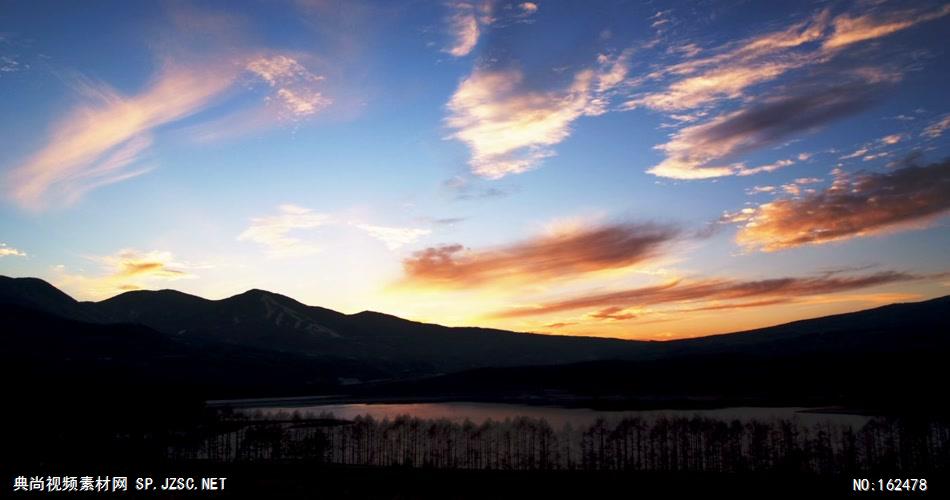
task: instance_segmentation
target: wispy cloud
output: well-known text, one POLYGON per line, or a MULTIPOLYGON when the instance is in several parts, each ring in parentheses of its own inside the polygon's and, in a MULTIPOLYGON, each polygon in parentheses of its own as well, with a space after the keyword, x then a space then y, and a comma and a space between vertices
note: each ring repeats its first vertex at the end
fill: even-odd
POLYGON ((275 89, 275 94, 282 104, 287 113, 294 117, 305 117, 313 114, 331 104, 331 100, 325 96, 316 88, 316 84, 325 78, 315 75, 305 68, 297 59, 284 55, 279 54, 268 57, 259 57, 252 60, 246 65, 247 69, 261 78, 270 86, 275 89))
POLYGON ((318 213, 311 209, 291 204, 285 204, 278 207, 279 214, 252 218, 249 227, 238 236, 238 241, 249 241, 262 246, 270 258, 293 258, 316 254, 324 249, 312 239, 303 238, 303 234, 319 228, 354 228, 380 241, 390 250, 396 250, 410 244, 431 233, 431 229, 407 227, 385 226, 355 221, 349 221, 327 213, 318 213))
POLYGON ((835 18, 833 24, 833 32, 823 43, 823 49, 837 49, 855 43, 878 38, 886 36, 911 27, 917 24, 937 19, 950 14, 950 5, 945 5, 939 9, 929 10, 903 10, 894 12, 874 13, 856 16, 849 14, 844 14, 835 18))
POLYGON ((537 316, 583 309, 593 309, 592 317, 609 318, 618 314, 633 314, 632 310, 654 306, 674 306, 692 308, 696 310, 715 308, 755 307, 772 304, 780 300, 794 300, 798 298, 835 293, 921 279, 926 277, 892 271, 885 271, 876 273, 859 275, 824 275, 800 277, 787 277, 758 280, 743 280, 720 278, 682 279, 658 285, 585 295, 528 306, 508 309, 494 314, 495 318, 511 318, 537 316), (729 304, 717 303, 724 301, 729 304))
POLYGON ((764 34, 743 41, 730 43, 710 50, 713 56, 689 57, 683 61, 660 69, 647 76, 652 79, 673 79, 664 89, 641 94, 627 101, 625 106, 629 109, 643 106, 657 110, 670 112, 699 107, 714 103, 719 100, 740 98, 747 87, 775 79, 790 70, 815 62, 822 57, 794 51, 821 38, 827 26, 829 14, 823 11, 807 21, 796 23, 785 29, 764 34))
POLYGON ((505 189, 494 186, 486 187, 479 187, 474 184, 472 180, 462 176, 455 176, 445 180, 442 184, 442 188, 446 191, 452 194, 453 199, 462 201, 475 200, 483 200, 501 198, 508 196, 511 192, 511 188, 505 189))
POLYGON ((355 227, 364 231, 373 237, 381 241, 391 250, 395 250, 412 243, 422 237, 431 233, 430 229, 415 228, 393 227, 364 224, 354 224, 355 227))
POLYGON ((735 160, 731 163, 723 161, 786 137, 808 131, 815 127, 866 108, 872 97, 867 90, 858 87, 893 82, 900 78, 900 71, 869 67, 843 71, 829 66, 846 48, 861 42, 877 39, 950 13, 946 7, 936 10, 924 8, 888 11, 884 6, 873 6, 858 16, 845 12, 834 17, 828 8, 815 13, 810 18, 782 29, 705 50, 701 56, 688 56, 679 62, 661 67, 646 75, 642 80, 663 82, 660 90, 649 90, 632 96, 623 106, 627 109, 643 107, 671 114, 680 123, 692 122, 696 112, 708 113, 723 101, 742 100, 754 102, 743 109, 721 115, 682 130, 659 148, 667 157, 648 171, 655 175, 680 179, 702 179, 733 175, 745 175, 774 170, 790 164, 792 160, 756 167, 749 167, 735 160), (779 96, 765 100, 753 98, 765 83, 774 81, 794 70, 817 66, 837 74, 830 79, 839 85, 826 89, 782 90, 779 96), (690 117, 689 121, 679 120, 680 116, 690 117))
POLYGON ((737 111, 716 118, 700 125, 689 126, 675 133, 669 142, 656 146, 667 158, 647 171, 653 175, 678 179, 698 179, 755 173, 774 170, 794 163, 791 159, 759 167, 748 167, 741 163, 723 163, 727 158, 774 144, 794 134, 810 130, 829 122, 864 110, 874 102, 876 84, 852 83, 816 89, 806 85, 794 94, 771 98, 737 111))
POLYGON ((20 62, 16 56, 10 55, 0 55, 0 74, 18 72, 29 68, 29 66, 20 62))
POLYGON ((269 216, 252 218, 250 226, 238 236, 238 241, 250 241, 264 247, 271 258, 286 258, 307 256, 322 251, 320 246, 291 235, 295 231, 312 229, 327 225, 332 221, 331 215, 316 213, 310 209, 288 204, 279 206, 279 214, 269 216))
POLYGON ((76 84, 84 101, 54 126, 44 147, 7 175, 7 188, 14 200, 24 208, 41 209, 54 202, 73 203, 90 189, 139 175, 149 169, 138 164, 142 154, 151 143, 151 132, 155 128, 188 116, 202 109, 231 84, 236 73, 226 65, 203 67, 182 67, 168 65, 144 91, 134 96, 125 96, 104 83, 83 81, 76 84))
POLYGON ((449 29, 453 42, 451 46, 445 48, 444 51, 455 57, 464 57, 473 51, 477 44, 481 33, 482 26, 490 25, 494 20, 492 16, 493 2, 489 0, 484 0, 480 2, 464 2, 460 1, 450 4, 451 13, 448 19, 449 29))
POLYGON ((26 253, 19 250, 15 248, 9 246, 5 243, 0 243, 0 257, 11 256, 18 256, 23 257, 27 255, 26 253))
POLYGON ((913 9, 885 12, 873 12, 858 16, 846 12, 832 18, 829 9, 821 10, 806 20, 795 23, 786 28, 707 50, 713 55, 698 57, 687 57, 684 61, 661 68, 647 76, 652 79, 671 79, 664 89, 638 95, 626 102, 626 107, 633 108, 642 106, 667 112, 707 106, 721 100, 742 98, 750 87, 774 80, 792 70, 829 61, 844 48, 855 43, 881 38, 918 24, 936 19, 950 13, 947 6, 937 10, 913 9))
POLYGON ((425 248, 403 261, 405 285, 448 288, 463 288, 502 283, 522 283, 569 278, 594 272, 628 267, 642 263, 656 256, 663 246, 678 236, 678 230, 672 227, 655 224, 625 224, 579 227, 562 227, 529 240, 493 249, 471 250, 457 244, 425 248))
POLYGON ((950 114, 947 114, 929 125, 924 129, 921 135, 928 138, 933 139, 940 137, 948 129, 950 129, 950 114))
POLYGON ((742 224, 735 240, 743 247, 770 252, 811 244, 821 244, 908 228, 925 226, 934 219, 950 210, 950 160, 925 166, 911 166, 884 173, 861 173, 849 175, 837 170, 835 180, 829 188, 795 199, 781 199, 724 215, 723 221, 742 224))

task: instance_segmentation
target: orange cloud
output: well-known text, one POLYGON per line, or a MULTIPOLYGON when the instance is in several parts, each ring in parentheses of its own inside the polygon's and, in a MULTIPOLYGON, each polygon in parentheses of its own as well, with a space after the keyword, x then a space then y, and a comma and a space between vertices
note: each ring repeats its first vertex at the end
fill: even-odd
POLYGON ((672 75, 676 78, 664 90, 639 95, 631 99, 624 105, 628 108, 643 106, 667 112, 706 106, 720 100, 742 98, 747 88, 775 79, 792 70, 830 60, 842 48, 855 43, 880 38, 921 23, 942 17, 950 13, 950 6, 931 11, 908 10, 860 15, 842 14, 832 19, 828 10, 822 10, 808 20, 791 25, 787 28, 711 49, 712 56, 689 59, 651 73, 648 77, 656 79, 672 75))
POLYGON ((595 319, 622 321, 637 318, 636 314, 626 312, 624 307, 612 306, 613 307, 608 307, 595 312, 588 315, 588 317, 595 319))
POLYGON ((659 285, 582 296, 544 303, 536 306, 514 308, 494 313, 494 318, 512 318, 536 316, 581 309, 600 309, 591 317, 606 316, 628 309, 673 304, 683 305, 699 303, 699 309, 730 307, 720 304, 702 304, 711 301, 736 301, 731 307, 751 307, 769 305, 785 300, 793 300, 801 297, 840 292, 900 282, 923 279, 923 277, 899 272, 886 271, 871 274, 846 276, 829 273, 814 277, 788 277, 751 281, 724 279, 679 280, 659 285))
POLYGON ((916 225, 922 225, 950 210, 950 160, 925 166, 910 166, 895 171, 880 173, 859 173, 851 177, 836 170, 836 179, 830 188, 795 199, 780 199, 724 216, 722 221, 743 223, 735 239, 740 245, 769 252, 810 244, 818 244, 871 235, 916 225))
POLYGON ((68 273, 61 265, 54 268, 55 275, 52 281, 58 286, 70 292, 73 296, 96 300, 108 297, 123 291, 142 289, 159 282, 195 278, 196 276, 187 271, 188 266, 174 261, 173 255, 167 252, 153 251, 145 252, 133 249, 124 249, 112 255, 89 258, 102 265, 104 273, 92 276, 68 273))
POLYGON ((712 49, 713 56, 689 59, 651 73, 649 78, 662 78, 672 75, 676 78, 664 90, 640 95, 626 102, 625 107, 629 109, 643 106, 662 111, 673 111, 699 107, 724 99, 734 99, 742 96, 745 89, 753 85, 772 80, 793 69, 819 61, 823 56, 819 54, 790 52, 821 38, 827 29, 828 13, 823 11, 808 21, 797 23, 783 30, 767 33, 739 42, 712 49))
POLYGON ((833 23, 834 28, 833 34, 824 41, 823 48, 828 49, 835 49, 866 40, 880 38, 908 28, 920 23, 937 19, 950 14, 950 5, 945 5, 941 9, 925 12, 910 10, 888 13, 882 15, 870 14, 853 17, 847 14, 836 17, 833 23))
POLYGON ((53 200, 68 203, 74 202, 90 189, 145 173, 149 168, 135 167, 143 152, 151 143, 150 131, 159 126, 185 117, 201 109, 230 85, 237 72, 228 66, 194 67, 187 68, 167 65, 152 84, 141 93, 131 97, 124 96, 105 84, 85 82, 79 86, 87 101, 73 110, 54 127, 45 146, 22 164, 14 168, 7 176, 8 188, 13 199, 24 208, 41 209, 53 200))
POLYGON ((950 129, 950 114, 947 114, 936 121, 928 125, 920 135, 931 139, 935 139, 941 136, 945 130, 950 129))
POLYGON ((654 257, 662 246, 678 236, 678 231, 672 227, 647 224, 613 224, 594 228, 576 229, 540 236, 530 240, 500 248, 472 251, 460 245, 433 247, 417 252, 403 261, 406 284, 454 288, 463 288, 495 283, 512 282, 533 282, 575 276, 603 270, 623 268, 644 262, 654 257))
POLYGON ((175 279, 187 277, 188 273, 181 270, 172 268, 173 264, 171 254, 164 252, 149 252, 145 253, 134 250, 123 250, 115 255, 97 259, 113 269, 111 278, 153 277, 175 279))

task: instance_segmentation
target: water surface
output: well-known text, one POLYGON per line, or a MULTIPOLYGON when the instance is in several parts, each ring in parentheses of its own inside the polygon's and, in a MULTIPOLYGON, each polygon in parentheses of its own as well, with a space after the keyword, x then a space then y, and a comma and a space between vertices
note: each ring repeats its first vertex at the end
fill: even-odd
POLYGON ((546 419, 552 426, 560 427, 567 423, 577 426, 585 426, 602 417, 609 420, 617 420, 630 416, 638 416, 645 419, 654 419, 661 416, 676 417, 689 417, 698 416, 729 421, 737 419, 741 421, 757 420, 794 419, 806 425, 815 425, 827 423, 848 425, 855 428, 861 427, 870 417, 859 415, 832 413, 818 413, 802 407, 736 407, 716 409, 670 409, 662 410, 614 411, 515 404, 468 402, 440 402, 436 403, 368 403, 289 405, 285 406, 245 407, 242 411, 272 415, 297 412, 316 415, 326 412, 331 413, 338 418, 351 419, 356 417, 369 415, 377 419, 390 418, 405 415, 428 419, 443 418, 460 422, 468 419, 475 423, 480 423, 488 419, 499 420, 521 416, 546 419))

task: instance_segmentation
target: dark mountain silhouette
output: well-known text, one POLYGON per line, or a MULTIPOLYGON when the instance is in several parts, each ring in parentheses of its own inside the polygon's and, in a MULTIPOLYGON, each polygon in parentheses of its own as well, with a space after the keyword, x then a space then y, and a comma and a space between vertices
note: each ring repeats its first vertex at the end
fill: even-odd
POLYGON ((540 335, 479 328, 453 328, 415 322, 371 311, 350 315, 306 305, 278 294, 255 289, 223 300, 210 300, 170 290, 128 292, 101 302, 77 302, 40 279, 0 279, 0 294, 7 351, 5 358, 25 370, 43 370, 64 375, 87 368, 97 374, 103 366, 131 380, 171 381, 268 396, 268 388, 320 392, 344 379, 377 380, 346 391, 367 396, 486 398, 550 395, 567 398, 680 400, 755 399, 782 397, 830 400, 859 392, 866 396, 882 388, 918 391, 934 374, 926 370, 941 366, 948 351, 950 297, 801 321, 743 332, 667 342, 648 342, 540 335))
POLYGON ((201 397, 231 395, 239 397, 273 393, 294 394, 321 392, 337 386, 339 377, 379 378, 386 375, 368 364, 326 356, 306 356, 217 342, 211 340, 170 336, 140 324, 106 324, 75 321, 18 305, 0 304, 3 332, 0 359, 6 382, 14 393, 46 398, 52 393, 59 399, 69 398, 70 394, 126 400, 137 394, 148 394, 149 398, 172 392, 192 394, 201 397))
MULTIPOLYGON (((414 376, 450 372, 486 366, 508 366, 567 363, 611 358, 636 359, 653 343, 608 339, 542 335, 480 328, 453 328, 411 321, 376 312, 365 312, 349 315, 323 308, 305 305, 285 296, 260 290, 253 290, 221 300, 210 300, 171 290, 127 292, 100 302, 75 303, 78 307, 68 309, 40 299, 16 303, 76 320, 104 323, 138 323, 170 335, 308 355, 331 355, 375 364, 393 376, 414 376)), ((16 285, 8 295, 15 296, 21 288, 55 288, 39 280, 11 280, 16 285)))
POLYGON ((15 278, 0 276, 0 304, 6 304, 17 305, 80 321, 100 321, 98 317, 84 305, 45 281, 37 278, 15 278))
POLYGON ((641 361, 608 360, 553 366, 484 368, 420 380, 367 385, 360 389, 362 394, 412 399, 437 396, 463 400, 484 399, 544 400, 564 404, 607 407, 733 406, 754 405, 850 406, 876 411, 946 410, 947 403, 934 390, 933 383, 945 377, 944 365, 950 354, 950 296, 917 303, 889 305, 875 309, 808 320, 753 331, 663 343, 662 350, 641 361))

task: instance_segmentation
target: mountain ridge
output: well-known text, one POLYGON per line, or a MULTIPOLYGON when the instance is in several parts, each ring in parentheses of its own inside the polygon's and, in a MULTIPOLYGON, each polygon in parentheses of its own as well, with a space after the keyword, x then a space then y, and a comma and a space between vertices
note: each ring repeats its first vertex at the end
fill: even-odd
POLYGON ((167 335, 315 357, 330 357, 370 363, 393 378, 428 376, 481 368, 571 364, 602 360, 647 361, 686 356, 749 352, 792 351, 804 353, 846 349, 843 339, 861 344, 861 337, 855 337, 855 331, 871 331, 887 324, 889 335, 900 328, 923 330, 945 323, 946 310, 950 308, 950 296, 915 303, 893 304, 856 312, 800 320, 775 326, 694 338, 663 341, 647 341, 524 333, 480 327, 448 327, 431 323, 417 322, 374 311, 346 314, 317 306, 310 306, 283 295, 255 288, 223 299, 213 300, 169 289, 125 292, 99 302, 78 302, 44 281, 34 278, 4 278, 0 280, 0 301, 30 307, 72 320, 104 324, 121 323, 141 324, 167 335))

